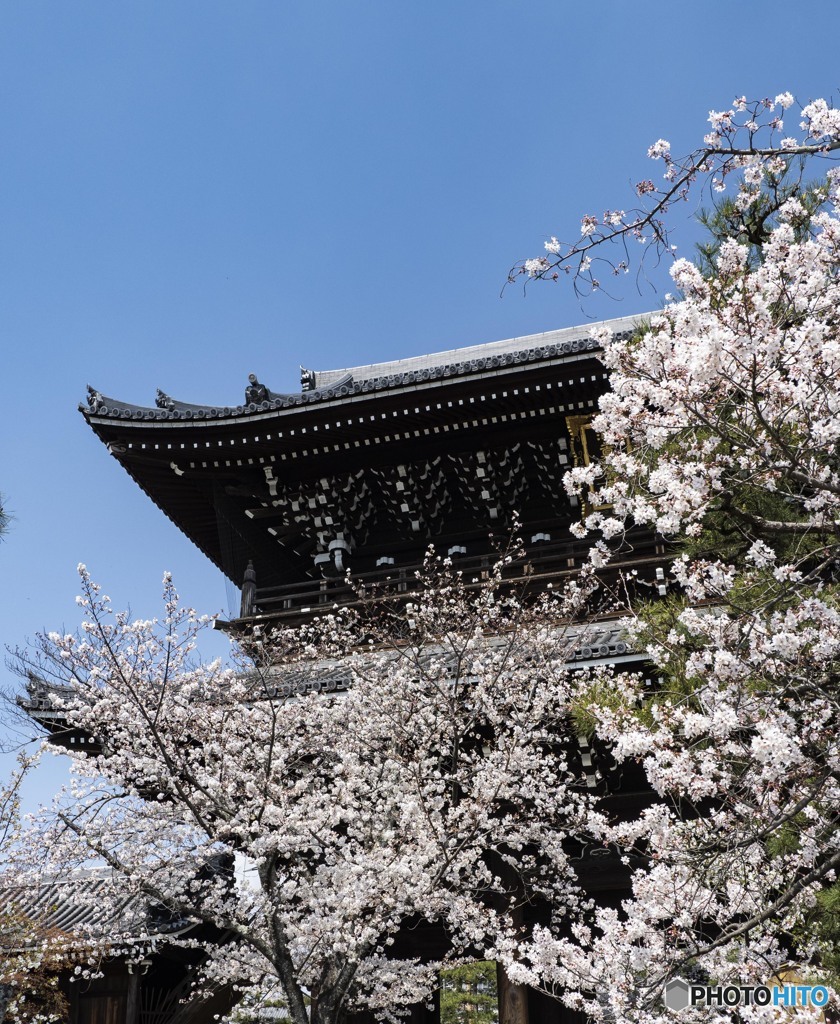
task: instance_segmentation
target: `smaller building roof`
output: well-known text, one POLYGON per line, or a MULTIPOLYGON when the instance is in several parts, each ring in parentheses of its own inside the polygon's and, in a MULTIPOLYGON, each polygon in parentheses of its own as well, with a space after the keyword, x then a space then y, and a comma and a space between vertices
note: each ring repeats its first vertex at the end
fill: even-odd
POLYGON ((8 880, 0 880, 0 920, 8 933, 10 922, 20 927, 21 947, 47 936, 64 936, 69 944, 83 946, 86 941, 108 946, 122 942, 142 945, 164 937, 170 938, 190 932, 199 923, 194 919, 173 913, 132 888, 126 879, 104 866, 77 869, 60 876, 46 877, 9 884, 8 880))
POLYGON ((91 868, 74 871, 65 876, 42 879, 28 883, 0 885, 0 917, 23 921, 36 935, 54 931, 79 934, 92 938, 137 935, 148 930, 145 920, 146 900, 121 888, 112 871, 104 868, 91 868))

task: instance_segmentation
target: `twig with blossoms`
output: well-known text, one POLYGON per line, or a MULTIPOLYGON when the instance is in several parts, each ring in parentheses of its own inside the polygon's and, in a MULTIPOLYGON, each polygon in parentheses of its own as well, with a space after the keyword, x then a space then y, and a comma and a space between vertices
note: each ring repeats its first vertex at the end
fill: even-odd
POLYGON ((664 164, 663 186, 648 178, 635 185, 636 197, 644 202, 628 209, 607 210, 603 215, 584 214, 578 241, 564 242, 553 236, 544 244, 545 254, 518 262, 507 275, 510 283, 522 278, 556 281, 569 276, 577 294, 585 295, 604 288, 603 280, 595 275, 599 263, 609 277, 629 272, 634 262, 632 248, 637 244, 657 258, 675 259, 676 249, 667 220, 674 204, 687 201, 697 188, 719 193, 735 180, 738 203, 744 206, 754 202, 763 179, 767 176, 778 178, 790 169, 792 158, 833 160, 840 149, 840 111, 821 98, 810 102, 801 107, 798 133, 786 135, 783 117, 796 103, 791 92, 782 92, 773 99, 750 100, 739 96, 728 110, 709 112, 710 131, 704 138, 703 144, 683 157, 673 156, 670 143, 661 138, 648 148, 648 157, 664 164), (607 254, 608 246, 618 244, 624 256, 616 261, 607 254))

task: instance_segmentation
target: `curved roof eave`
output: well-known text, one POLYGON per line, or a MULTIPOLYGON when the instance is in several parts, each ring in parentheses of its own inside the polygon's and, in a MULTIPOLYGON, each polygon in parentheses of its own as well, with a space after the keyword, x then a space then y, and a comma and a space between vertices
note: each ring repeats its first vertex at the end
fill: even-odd
MULTIPOLYGON (((349 370, 325 371, 303 371, 325 381, 313 390, 290 394, 274 393, 259 385, 265 396, 262 400, 236 406, 207 406, 178 402, 162 392, 158 393, 158 407, 141 406, 109 398, 88 385, 88 405, 78 406, 89 423, 154 426, 159 423, 201 424, 259 418, 284 410, 349 399, 377 392, 478 375, 540 362, 551 362, 598 350, 601 346, 590 336, 593 327, 568 328, 552 332, 388 363, 374 364, 349 370), (446 357, 451 361, 435 362, 446 357)), ((634 329, 640 317, 626 317, 602 323, 611 328, 615 338, 625 336, 634 329)))

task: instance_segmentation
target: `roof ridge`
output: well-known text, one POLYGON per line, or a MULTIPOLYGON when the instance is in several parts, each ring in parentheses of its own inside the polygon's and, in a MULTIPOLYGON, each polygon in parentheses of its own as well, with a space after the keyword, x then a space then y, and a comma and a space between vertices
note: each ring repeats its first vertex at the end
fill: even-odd
POLYGON ((630 316, 615 318, 496 341, 437 351, 421 355, 356 366, 325 370, 302 369, 302 384, 320 387, 329 386, 332 380, 348 374, 356 381, 364 381, 447 364, 467 362, 472 358, 506 354, 510 352, 527 351, 573 339, 591 336, 592 331, 601 327, 609 327, 616 333, 632 328, 645 314, 635 314, 630 316))

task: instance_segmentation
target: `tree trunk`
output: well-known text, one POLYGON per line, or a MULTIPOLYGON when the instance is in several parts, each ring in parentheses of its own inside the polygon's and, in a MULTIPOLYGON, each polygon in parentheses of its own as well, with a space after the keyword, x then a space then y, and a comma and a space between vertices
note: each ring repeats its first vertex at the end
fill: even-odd
MULTIPOLYGON (((310 1005, 310 1024, 361 1024, 368 1024, 369 1019, 367 1014, 348 1016, 345 1010, 330 997, 329 993, 323 993, 319 996, 311 998, 310 1005)), ((369 1024, 374 1024, 371 1016, 369 1024)))

